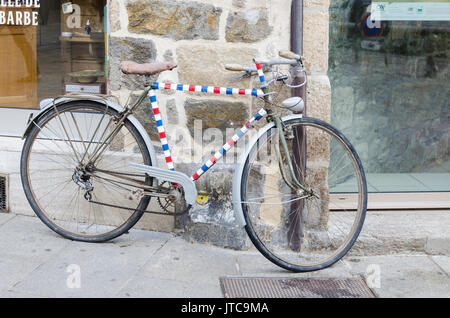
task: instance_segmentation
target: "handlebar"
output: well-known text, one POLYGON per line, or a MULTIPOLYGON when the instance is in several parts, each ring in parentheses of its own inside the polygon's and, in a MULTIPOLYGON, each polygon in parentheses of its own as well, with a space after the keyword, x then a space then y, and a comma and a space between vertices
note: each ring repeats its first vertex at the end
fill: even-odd
MULTIPOLYGON (((301 56, 290 51, 279 51, 279 56, 283 58, 281 59, 268 60, 262 59, 254 59, 254 63, 259 63, 269 67, 275 65, 298 65, 299 63, 303 64, 304 59, 305 58, 301 56)), ((236 64, 226 64, 225 67, 226 70, 232 71, 252 73, 253 72, 257 72, 256 66, 243 66, 236 64)))
POLYGON ((288 59, 294 59, 299 61, 303 59, 303 57, 290 51, 286 51, 282 50, 283 51, 279 51, 279 56, 288 59))
POLYGON ((243 71, 243 69, 244 67, 240 65, 236 64, 226 64, 225 67, 226 70, 233 71, 243 71))
POLYGON ((251 73, 252 72, 257 72, 256 66, 253 67, 249 66, 243 66, 236 64, 226 64, 225 67, 226 70, 233 71, 237 71, 241 72, 242 71, 251 73))

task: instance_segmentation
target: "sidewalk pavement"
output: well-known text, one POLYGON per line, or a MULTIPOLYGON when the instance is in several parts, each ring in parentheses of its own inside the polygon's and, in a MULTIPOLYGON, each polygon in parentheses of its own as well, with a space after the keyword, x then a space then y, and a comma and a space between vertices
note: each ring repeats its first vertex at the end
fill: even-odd
MULTIPOLYGON (((255 250, 245 251, 227 250, 200 244, 192 244, 172 234, 134 230, 110 243, 92 244, 74 242, 61 238, 50 230, 36 218, 0 213, 0 297, 194 297, 198 298, 223 297, 218 278, 226 276, 328 278, 348 278, 369 277, 378 270, 380 280, 371 281, 377 286, 373 289, 378 297, 450 297, 450 255, 427 255, 427 251, 398 249, 397 254, 363 256, 349 255, 330 268, 318 272, 293 274, 277 267, 268 261, 255 250), (75 275, 79 271, 79 278, 75 275)), ((386 242, 382 239, 374 239, 369 230, 364 235, 369 238, 363 244, 386 242)), ((441 240, 437 247, 442 250, 448 242, 441 240)), ((450 212, 439 212, 447 219, 450 212)), ((416 225, 423 233, 423 224, 416 225)), ((419 245, 428 243, 426 238, 419 245)), ((437 240, 437 232, 432 235, 437 240)), ((395 230, 389 226, 391 233, 395 230)))

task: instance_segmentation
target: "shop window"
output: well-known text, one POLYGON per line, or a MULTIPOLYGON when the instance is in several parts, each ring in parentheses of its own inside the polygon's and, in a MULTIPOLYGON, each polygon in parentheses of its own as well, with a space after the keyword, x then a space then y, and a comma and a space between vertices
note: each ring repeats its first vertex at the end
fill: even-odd
POLYGON ((11 11, 37 12, 38 20, 37 25, 23 23, 11 25, 4 23, 0 25, 0 102, 0 107, 29 108, 39 108, 39 102, 43 99, 73 92, 105 93, 106 89, 105 32, 105 24, 106 0, 80 0, 66 1, 40 0, 40 8, 27 8, 23 5, 19 8, 0 7, 0 11, 7 13, 11 11))
POLYGON ((330 17, 329 76, 332 87, 332 123, 343 131, 356 146, 365 167, 370 192, 450 192, 450 109, 449 104, 450 88, 449 84, 450 72, 450 1, 394 1, 384 2, 372 0, 337 0, 330 2, 330 17), (375 4, 381 12, 378 21, 370 18, 375 4))

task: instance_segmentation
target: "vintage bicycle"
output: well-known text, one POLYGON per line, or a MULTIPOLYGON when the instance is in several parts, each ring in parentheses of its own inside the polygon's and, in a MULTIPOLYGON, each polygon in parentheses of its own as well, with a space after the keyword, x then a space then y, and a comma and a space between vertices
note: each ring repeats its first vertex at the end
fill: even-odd
MULTIPOLYGON (((195 183, 207 172, 249 131, 265 118, 267 123, 257 131, 246 145, 236 166, 232 193, 235 219, 244 227, 255 247, 269 260, 286 269, 297 272, 318 270, 334 264, 348 252, 355 242, 363 225, 367 204, 367 186, 362 164, 354 148, 343 134, 326 122, 297 114, 303 110, 304 102, 300 97, 291 97, 280 103, 275 102, 276 91, 271 91, 275 85, 297 87, 306 83, 296 83, 290 73, 280 69, 291 67, 305 71, 303 57, 284 50, 276 60, 254 59, 255 66, 226 65, 227 70, 243 72, 242 76, 258 76, 261 86, 253 89, 244 89, 152 82, 148 81, 138 99, 124 107, 107 96, 80 94, 65 95, 42 102, 40 112, 28 122, 21 161, 21 177, 26 197, 38 217, 52 230, 68 239, 87 242, 104 242, 122 235, 135 225, 145 212, 175 216, 187 213, 197 202, 198 194, 195 183), (156 95, 157 90, 169 90, 213 94, 252 96, 261 99, 264 105, 231 139, 191 176, 175 170, 173 160, 156 95), (133 114, 146 98, 150 100, 167 167, 159 167, 156 152, 149 135, 133 114), (149 209, 150 199, 156 200, 159 209, 149 209)), ((150 76, 177 67, 171 62, 137 64, 133 62, 122 62, 121 69, 123 73, 150 76)))

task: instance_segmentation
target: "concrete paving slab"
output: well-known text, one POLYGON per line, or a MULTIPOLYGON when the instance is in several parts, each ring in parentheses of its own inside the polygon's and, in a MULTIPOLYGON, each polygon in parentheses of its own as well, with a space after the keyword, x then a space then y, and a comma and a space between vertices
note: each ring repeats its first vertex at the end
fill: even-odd
POLYGON ((450 278, 427 256, 418 255, 416 256, 391 256, 378 256, 354 258, 350 271, 354 274, 364 276, 369 285, 379 297, 399 297, 406 298, 415 297, 450 297, 450 278))
POLYGON ((0 229, 1 227, 1 226, 9 221, 15 217, 15 215, 14 214, 6 213, 0 213, 0 229))
POLYGON ((2 252, 3 257, 16 256, 23 258, 23 261, 27 261, 31 259, 35 261, 44 261, 65 247, 69 242, 68 240, 64 239, 46 227, 38 218, 32 217, 16 216, 6 223, 0 228, 0 249, 2 252))
POLYGON ((434 255, 450 255, 450 226, 447 232, 441 233, 433 233, 435 234, 429 236, 427 239, 425 247, 425 251, 427 254, 434 255))
POLYGON ((371 211, 367 213, 364 225, 360 235, 350 254, 362 256, 367 255, 380 255, 400 253, 419 253, 444 254, 441 249, 446 246, 450 246, 450 213, 445 211, 403 211, 381 212, 371 211), (437 232, 439 241, 432 241, 428 242, 430 238, 435 238, 437 232))
POLYGON ((176 280, 151 278, 142 279, 142 276, 138 276, 131 281, 118 293, 117 297, 130 298, 128 297, 137 298, 222 298, 223 296, 218 280, 212 284, 204 284, 194 283, 176 280))
POLYGON ((159 279, 174 280, 194 284, 192 285, 213 284, 218 286, 220 276, 238 274, 235 264, 235 260, 232 251, 204 245, 195 244, 191 244, 180 238, 176 238, 171 240, 158 251, 154 256, 141 270, 136 277, 137 281, 155 278, 159 279))
POLYGON ((256 250, 252 252, 236 252, 235 255, 236 265, 238 272, 240 276, 283 276, 289 273, 289 272, 272 263, 256 250))
POLYGON ((11 290, 21 293, 36 293, 45 297, 111 297, 117 294, 122 287, 135 275, 148 260, 154 257, 155 252, 163 246, 172 236, 158 233, 142 231, 134 231, 129 235, 110 243, 98 244, 71 242, 60 252, 31 273, 11 290))
POLYGON ((349 271, 345 263, 341 261, 338 262, 333 266, 320 271, 312 273, 293 273, 280 267, 266 259, 264 256, 256 252, 251 254, 243 252, 236 254, 236 256, 240 275, 244 276, 261 277, 293 277, 306 278, 310 277, 331 278, 351 278, 354 276, 349 271))
MULTIPOLYGON (((441 269, 445 271, 448 276, 450 276, 450 257, 448 256, 431 256, 431 258, 441 269)), ((450 298, 450 295, 449 296, 450 298)))
MULTIPOLYGON (((450 256, 413 255, 347 256, 332 267, 317 272, 293 274, 278 267, 270 262, 252 247, 249 251, 233 251, 200 244, 192 244, 175 235, 135 230, 109 243, 101 244, 90 244, 74 242, 61 238, 48 229, 35 218, 16 216, 0 227, 0 297, 147 297, 222 297, 218 278, 228 276, 291 277, 314 278, 349 278, 364 277, 379 297, 450 297, 450 256), (76 288, 76 271, 69 265, 79 265, 80 288, 76 288)), ((383 218, 378 221, 372 220, 374 228, 368 230, 375 233, 377 223, 387 236, 414 226, 419 236, 429 235, 429 225, 435 223, 437 233, 441 233, 441 227, 446 225, 446 216, 441 213, 422 216, 409 216, 405 219, 415 223, 400 225, 405 216, 401 214, 392 219, 384 217, 384 222, 393 226, 383 226, 383 218)), ((371 236, 377 244, 383 244, 383 236, 378 237, 371 236)), ((413 230, 405 238, 413 238, 413 230)))
POLYGON ((10 291, 6 290, 8 291, 0 291, 0 298, 40 298, 40 296, 38 295, 29 294, 25 293, 19 293, 14 291, 10 291))
POLYGON ((0 292, 7 290, 15 285, 21 281, 42 264, 42 260, 35 260, 31 258, 27 258, 21 257, 14 255, 6 255, 2 253, 0 260, 0 292))
POLYGON ((154 232, 153 231, 141 230, 132 229, 127 233, 107 243, 108 244, 113 244, 122 247, 134 246, 135 247, 147 247, 151 246, 150 243, 164 242, 164 243, 173 238, 175 238, 175 235, 170 233, 154 232))

